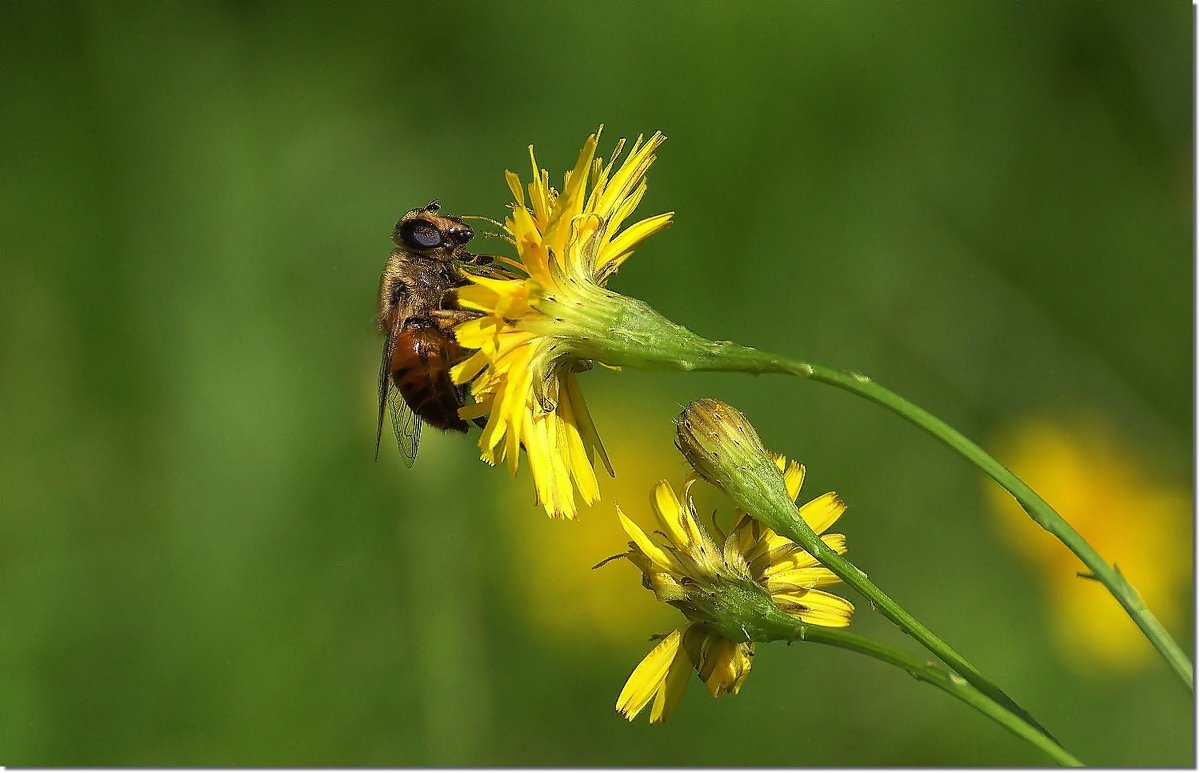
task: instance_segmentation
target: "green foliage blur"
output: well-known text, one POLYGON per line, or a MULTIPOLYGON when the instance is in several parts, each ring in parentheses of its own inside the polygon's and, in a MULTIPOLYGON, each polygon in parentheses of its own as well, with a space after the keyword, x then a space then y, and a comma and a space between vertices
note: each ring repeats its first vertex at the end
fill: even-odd
MULTIPOLYGON (((583 540, 587 524, 551 522, 533 505, 531 482, 482 465, 470 440, 428 433, 415 469, 406 470, 391 447, 374 463, 375 295, 392 225, 405 210, 439 197, 449 212, 504 217, 506 167, 529 179, 527 144, 559 181, 588 133, 605 124, 601 146, 658 129, 668 134, 640 214, 676 210, 676 225, 644 246, 612 284, 699 333, 865 372, 982 441, 1027 416, 1100 415, 1155 475, 1190 489, 1192 434, 1192 8, 1185 3, 476 2, 9 2, 0 6, 2 414, 0 573, 0 762, 10 765, 1045 765, 1038 753, 981 716, 878 662, 813 646, 763 645, 743 693, 713 702, 695 682, 669 725, 626 724, 612 709, 623 679, 678 614, 654 605, 630 566, 589 567, 624 547, 620 535, 583 540), (622 595, 593 624, 554 625, 574 604, 546 599, 604 575, 622 595)), ((594 413, 621 480, 682 477, 670 420, 692 398, 715 396, 743 409, 769 444, 809 465, 809 495, 836 488, 847 501, 851 557, 884 588, 1031 711, 1088 764, 1194 765, 1192 699, 1151 653, 1134 672, 1082 666, 1049 635, 1046 582, 997 538, 979 472, 914 428, 868 403, 796 378, 594 371, 582 377, 594 413), (631 462, 635 436, 654 465, 631 462)), ((862 602, 852 630, 918 650, 862 602)), ((613 501, 645 517, 644 494, 621 492, 582 514, 589 523, 615 522, 613 501)), ((1169 626, 1190 650, 1192 619, 1169 626)))

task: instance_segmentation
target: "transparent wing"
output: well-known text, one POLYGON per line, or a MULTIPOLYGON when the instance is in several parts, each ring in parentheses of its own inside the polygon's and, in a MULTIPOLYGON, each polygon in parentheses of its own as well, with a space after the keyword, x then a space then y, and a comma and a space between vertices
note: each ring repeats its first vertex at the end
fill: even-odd
POLYGON ((387 339, 381 361, 378 386, 378 415, 375 457, 377 462, 380 448, 385 410, 389 412, 398 447, 407 467, 411 467, 415 460, 421 432, 421 424, 396 388, 392 385, 389 366, 395 349, 396 339, 403 325, 401 315, 397 314, 387 339))
POLYGON ((388 396, 388 403, 392 426, 401 455, 407 467, 411 467, 414 463, 419 445, 423 423, 417 417, 397 389, 390 389, 388 396))

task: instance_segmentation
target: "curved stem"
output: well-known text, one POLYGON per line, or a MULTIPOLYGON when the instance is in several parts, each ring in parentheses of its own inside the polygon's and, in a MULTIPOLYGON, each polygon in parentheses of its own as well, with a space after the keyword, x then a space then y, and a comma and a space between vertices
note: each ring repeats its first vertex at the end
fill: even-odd
POLYGON ((1029 486, 973 442, 940 419, 861 374, 840 371, 825 366, 763 352, 727 341, 711 342, 662 316, 645 302, 610 293, 604 309, 604 337, 584 338, 575 344, 581 355, 611 364, 681 370, 734 371, 754 374, 775 373, 795 375, 835 386, 887 408, 937 438, 985 472, 1012 495, 1032 519, 1068 547, 1109 591, 1191 691, 1194 680, 1192 663, 1115 565, 1108 564, 1082 536, 1029 486))
POLYGON ((801 640, 835 647, 860 653, 903 669, 916 679, 927 683, 962 701, 1012 732, 1043 752, 1058 764, 1064 766, 1082 766, 1082 763, 1036 726, 986 695, 967 682, 942 668, 920 661, 911 655, 864 637, 832 629, 807 625, 785 615, 780 615, 792 629, 789 640, 801 640))
MULTIPOLYGON (((986 678, 968 661, 868 579, 867 575, 828 546, 799 515, 796 507, 783 486, 781 477, 746 474, 721 481, 723 488, 737 506, 803 548, 844 582, 869 600, 873 608, 939 658, 980 692, 1053 740, 1053 736, 1001 689, 986 678)), ((763 459, 770 472, 778 472, 771 461, 763 459)))
POLYGON ((1189 689, 1194 689, 1193 665, 1183 650, 1149 609, 1134 587, 1128 582, 1115 564, 1111 565, 1060 515, 1028 485, 980 447, 940 419, 863 375, 844 372, 823 366, 773 355, 744 347, 718 344, 725 356, 702 367, 707 370, 735 370, 753 373, 783 373, 797 375, 835 386, 865 398, 894 412, 940 440, 978 467, 1009 492, 1035 522, 1062 542, 1084 563, 1094 578, 1107 588, 1189 689))

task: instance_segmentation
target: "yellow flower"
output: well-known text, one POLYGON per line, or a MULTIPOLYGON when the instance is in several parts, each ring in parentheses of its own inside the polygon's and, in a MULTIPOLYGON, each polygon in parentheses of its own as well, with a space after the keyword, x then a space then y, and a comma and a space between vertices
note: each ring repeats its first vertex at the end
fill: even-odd
MULTIPOLYGON (((1110 430, 1098 423, 1069 426, 1047 421, 1023 421, 996 444, 1003 460, 1066 518, 1099 553, 1115 563, 1166 625, 1180 621, 1182 591, 1191 581, 1190 495, 1185 487, 1167 485, 1151 475, 1129 449, 1115 441, 1110 430)), ((1052 629, 1056 639, 1072 662, 1085 668, 1094 663, 1127 670, 1152 659, 1154 651, 1102 585, 1075 577, 1086 568, 1065 547, 1031 524, 1021 508, 1003 491, 990 484, 987 490, 997 522, 1007 540, 1045 576, 1052 629)))
POLYGON ((617 701, 617 710, 631 722, 653 698, 650 723, 664 723, 682 700, 692 670, 696 671, 713 697, 719 697, 728 691, 736 695, 749 672, 754 651, 752 643, 731 641, 697 623, 690 623, 669 633, 637 666, 625 685, 617 701))
MULTIPOLYGON (((625 555, 643 574, 643 585, 654 592, 659 599, 680 609, 693 622, 666 636, 632 673, 618 699, 617 710, 631 720, 654 698, 650 722, 665 722, 686 689, 686 673, 696 669, 714 698, 726 692, 737 692, 749 671, 753 652, 750 630, 754 621, 738 617, 749 592, 765 598, 784 614, 808 624, 830 627, 847 627, 854 607, 849 601, 820 589, 840 580, 802 548, 741 512, 728 536, 714 524, 716 540, 699 521, 690 491, 697 478, 686 481, 682 500, 665 480, 656 485, 650 497, 658 528, 654 539, 618 509, 618 516, 632 543, 625 555)), ((799 514, 832 550, 844 555, 847 543, 843 534, 823 534, 847 509, 835 493, 829 492, 798 508, 799 514)), ((804 466, 772 454, 793 501, 799 496, 804 477, 804 466)))
POLYGON ((616 167, 623 140, 606 164, 594 158, 599 132, 588 138, 573 169, 566 174, 561 194, 550 186, 548 172, 540 169, 529 147, 534 179, 528 186, 528 201, 516 174, 505 173, 515 201, 504 226, 517 248, 518 260, 510 265, 524 275, 514 279, 476 276, 458 293, 462 307, 481 312, 482 316, 459 326, 455 332, 462 346, 478 350, 451 372, 456 383, 469 383, 476 404, 462 410, 465 418, 489 415, 480 440, 481 458, 490 464, 506 462, 515 476, 520 447, 528 454, 537 500, 551 516, 572 518, 576 515, 575 492, 589 505, 600 498, 593 464, 597 454, 611 475, 613 471, 578 385, 577 373, 590 367, 591 340, 610 331, 623 300, 603 286, 645 239, 669 225, 673 212, 648 218, 621 229, 646 191, 645 175, 664 136, 656 132, 647 142, 639 138, 624 161, 616 167))

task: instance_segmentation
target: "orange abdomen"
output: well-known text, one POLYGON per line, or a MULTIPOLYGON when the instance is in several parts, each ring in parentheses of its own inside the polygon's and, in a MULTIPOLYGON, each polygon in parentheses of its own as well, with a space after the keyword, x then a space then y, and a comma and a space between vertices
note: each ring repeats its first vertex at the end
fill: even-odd
POLYGON ((429 327, 415 327, 404 330, 397 335, 390 363, 390 374, 394 384, 408 405, 421 420, 438 429, 467 432, 468 424, 458 416, 458 409, 464 404, 460 388, 452 383, 449 369, 462 358, 461 348, 451 334, 429 327))

